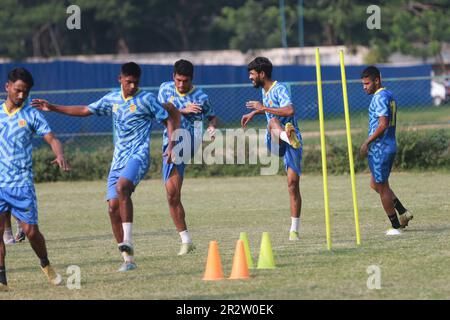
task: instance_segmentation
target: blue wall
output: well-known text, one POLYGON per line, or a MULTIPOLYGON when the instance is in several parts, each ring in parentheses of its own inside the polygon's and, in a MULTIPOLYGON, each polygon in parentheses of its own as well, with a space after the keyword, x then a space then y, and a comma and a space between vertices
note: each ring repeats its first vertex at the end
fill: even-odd
MULTIPOLYGON (((33 73, 36 85, 32 90, 60 90, 106 88, 118 87, 117 77, 120 70, 120 64, 67 62, 51 62, 53 63, 0 64, 0 77, 6 80, 7 72, 15 66, 24 66, 33 73)), ((261 92, 251 86, 230 88, 204 88, 205 92, 209 94, 217 114, 222 123, 233 123, 238 124, 242 115, 248 112, 244 103, 249 100, 261 100, 261 92)), ((404 108, 431 105, 430 79, 423 80, 384 82, 383 84, 392 90, 400 108, 404 108)), ((222 84, 250 84, 246 66, 195 66, 195 83, 199 85, 222 84)), ((111 131, 111 119, 107 117, 69 118, 62 115, 45 113, 53 130, 58 133, 73 133, 106 132, 111 131)), ((303 86, 294 86, 290 88, 298 119, 317 119, 317 93, 315 84, 303 86)), ((282 82, 315 81, 316 74, 314 66, 279 66, 274 68, 273 78, 282 82)), ((325 84, 323 88, 325 115, 327 117, 343 114, 341 83, 325 84)), ((40 95, 40 97, 62 105, 85 105, 97 100, 107 92, 100 92, 40 95)), ((171 80, 172 66, 150 65, 142 65, 143 72, 140 86, 158 87, 162 82, 171 80)), ((417 65, 419 66, 401 67, 380 66, 383 78, 430 77, 431 65, 417 65)), ((361 83, 348 83, 349 103, 352 112, 366 110, 371 98, 363 92, 361 83)), ((322 80, 340 80, 340 66, 322 66, 322 80)), ((347 80, 359 80, 363 66, 346 66, 347 80)))

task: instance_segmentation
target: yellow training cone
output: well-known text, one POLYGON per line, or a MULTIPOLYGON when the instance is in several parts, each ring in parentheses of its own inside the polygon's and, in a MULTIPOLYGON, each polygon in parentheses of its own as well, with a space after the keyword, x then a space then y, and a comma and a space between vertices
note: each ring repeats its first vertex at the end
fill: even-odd
POLYGON ((245 253, 247 261, 247 264, 249 269, 253 269, 254 267, 254 265, 251 252, 250 249, 249 243, 248 236, 246 232, 241 232, 240 235, 240 240, 242 240, 244 244, 245 253))
POLYGON ((242 240, 238 240, 237 243, 233 261, 232 271, 230 276, 229 279, 248 279, 249 277, 249 270, 247 264, 247 259, 245 254, 244 243, 242 240))
POLYGON ((223 273, 221 261, 218 248, 218 244, 217 241, 211 241, 209 245, 208 255, 207 260, 204 277, 203 276, 203 280, 220 280, 224 279, 224 275, 223 273))
POLYGON ((272 248, 268 232, 263 232, 261 244, 260 253, 258 261, 257 269, 272 269, 276 268, 272 250, 272 248))

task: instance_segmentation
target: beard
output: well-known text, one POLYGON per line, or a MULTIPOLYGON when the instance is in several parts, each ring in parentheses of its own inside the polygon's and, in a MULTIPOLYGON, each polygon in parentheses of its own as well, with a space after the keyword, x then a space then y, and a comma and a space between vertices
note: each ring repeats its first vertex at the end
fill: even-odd
POLYGON ((263 84, 261 80, 259 79, 255 79, 253 82, 254 89, 255 88, 259 88, 263 87, 263 84))

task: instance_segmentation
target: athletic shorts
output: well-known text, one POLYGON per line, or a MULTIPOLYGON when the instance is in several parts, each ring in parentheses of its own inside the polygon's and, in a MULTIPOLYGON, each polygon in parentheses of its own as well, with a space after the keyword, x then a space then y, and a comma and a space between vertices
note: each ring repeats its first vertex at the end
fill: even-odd
POLYGON ((140 160, 135 159, 131 159, 123 168, 115 170, 111 170, 108 177, 107 186, 107 196, 106 200, 117 199, 118 195, 116 190, 116 186, 118 181, 121 177, 126 179, 132 182, 134 186, 133 192, 139 183, 145 176, 148 171, 149 167, 148 165, 144 165, 140 160))
MULTIPOLYGON (((172 171, 175 166, 177 171, 183 181, 185 168, 185 163, 181 161, 181 162, 176 164, 172 163, 168 164, 167 162, 168 156, 164 155, 167 149, 168 145, 163 146, 162 172, 164 183, 166 183, 169 178, 172 171)), ((199 146, 195 145, 194 141, 194 137, 193 133, 190 133, 190 155, 186 158, 191 159, 194 155, 196 150, 199 146)), ((176 159, 181 159, 184 155, 184 150, 185 149, 181 148, 179 154, 175 154, 176 159)), ((183 143, 183 140, 181 140, 176 143, 176 147, 183 143)), ((186 145, 186 148, 189 148, 189 145, 186 145)))
POLYGON ((382 149, 378 149, 368 155, 368 162, 370 170, 374 179, 376 183, 383 183, 387 181, 390 175, 391 170, 393 165, 396 153, 386 153, 381 150, 382 149))
MULTIPOLYGON (((266 139, 266 144, 267 148, 271 153, 280 157, 283 157, 285 170, 287 172, 288 168, 290 168, 295 172, 296 172, 298 176, 301 176, 302 147, 302 143, 299 149, 295 149, 284 141, 279 140, 282 142, 277 147, 272 150, 272 138, 269 130, 267 130, 266 139)), ((302 138, 300 133, 297 130, 296 133, 297 137, 301 143, 302 142, 302 138)))
POLYGON ((29 186, 0 188, 0 214, 10 212, 14 217, 23 222, 30 225, 38 225, 38 218, 37 201, 36 196, 35 189, 33 185, 29 186))

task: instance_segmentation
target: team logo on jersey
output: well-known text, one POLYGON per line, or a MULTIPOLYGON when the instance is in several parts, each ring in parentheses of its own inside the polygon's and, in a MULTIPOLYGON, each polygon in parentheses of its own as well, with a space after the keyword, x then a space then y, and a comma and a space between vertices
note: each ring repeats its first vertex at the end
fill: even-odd
POLYGON ((132 104, 133 105, 130 105, 129 109, 130 107, 130 112, 133 113, 135 112, 137 108, 136 105, 132 104))
POLYGON ((272 107, 273 107, 273 101, 271 100, 269 100, 269 106, 272 107))
POLYGON ((113 113, 116 113, 119 107, 119 105, 117 104, 113 104, 113 113))
POLYGON ((26 122, 24 119, 20 119, 18 122, 19 127, 25 127, 27 123, 26 122))

